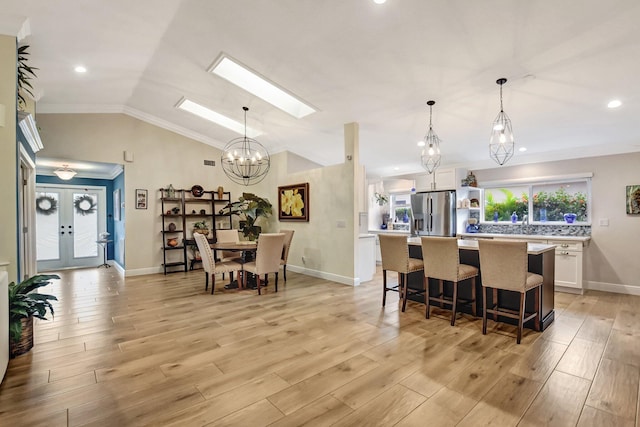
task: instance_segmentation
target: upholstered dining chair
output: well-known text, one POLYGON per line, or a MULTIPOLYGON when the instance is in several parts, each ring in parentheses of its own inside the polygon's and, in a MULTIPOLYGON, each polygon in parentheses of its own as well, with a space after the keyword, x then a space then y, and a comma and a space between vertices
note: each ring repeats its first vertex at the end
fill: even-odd
POLYGON ((278 275, 285 236, 283 233, 261 233, 258 238, 255 261, 248 262, 243 264, 244 274, 244 287, 246 287, 248 273, 253 273, 256 277, 256 282, 259 296, 261 293, 261 283, 260 276, 264 276, 264 282, 266 284, 269 273, 275 273, 275 290, 277 293, 278 279, 278 275))
MULTIPOLYGON (((384 307, 386 303, 386 294, 389 290, 399 292, 402 303, 402 311, 405 311, 408 291, 408 274, 412 272, 423 271, 423 260, 415 258, 410 258, 408 244, 406 235, 379 234, 383 273, 383 297, 382 306, 384 307), (393 287, 387 287, 387 270, 398 272, 398 285, 393 287)), ((421 293, 421 291, 415 293, 421 293)))
POLYGON ((208 289, 209 277, 211 277, 211 294, 214 294, 215 282, 215 275, 219 273, 224 273, 226 272, 231 273, 234 271, 241 271, 243 267, 241 263, 234 261, 215 262, 213 252, 206 237, 203 235, 198 233, 194 233, 196 244, 201 255, 203 267, 206 273, 205 291, 208 289))
MULTIPOLYGON (((216 243, 239 243, 240 240, 238 230, 234 229, 227 230, 215 230, 216 239, 216 243)), ((229 261, 242 262, 240 253, 236 251, 231 251, 219 250, 217 254, 220 262, 224 262, 229 261)), ((230 274, 230 281, 233 281, 233 271, 230 274)), ((224 279, 224 272, 221 277, 224 279)))
POLYGON ((430 301, 438 302, 442 305, 444 304, 451 305, 451 326, 455 325, 458 301, 471 305, 472 313, 475 318, 476 312, 476 278, 478 274, 478 268, 470 265, 460 264, 458 244, 456 237, 444 237, 422 236, 421 241, 424 266, 424 279, 426 310, 426 319, 430 318, 430 301), (471 299, 462 300, 458 298, 459 283, 471 278, 471 299), (437 279, 439 284, 438 296, 431 296, 429 290, 429 278, 437 279), (453 294, 452 298, 445 297, 443 284, 444 280, 453 283, 453 294))
POLYGON ((286 284, 286 275, 286 270, 289 251, 292 240, 294 234, 294 230, 280 230, 280 234, 281 233, 285 234, 285 236, 282 254, 281 261, 280 259, 280 264, 283 268, 283 277, 286 284))
POLYGON ((480 270, 482 275, 483 297, 483 334, 486 334, 487 324, 487 313, 493 314, 494 320, 498 321, 498 316, 504 316, 518 320, 517 343, 520 345, 524 323, 535 318, 535 330, 540 331, 541 306, 540 299, 540 288, 543 283, 543 276, 528 272, 527 242, 509 242, 480 239, 479 244, 480 270), (498 295, 498 290, 520 292, 519 310, 516 315, 514 310, 509 310, 499 306, 498 295), (526 293, 533 288, 535 295, 534 312, 527 314, 525 308, 526 293), (489 288, 493 289, 491 308, 487 308, 487 292, 489 288))

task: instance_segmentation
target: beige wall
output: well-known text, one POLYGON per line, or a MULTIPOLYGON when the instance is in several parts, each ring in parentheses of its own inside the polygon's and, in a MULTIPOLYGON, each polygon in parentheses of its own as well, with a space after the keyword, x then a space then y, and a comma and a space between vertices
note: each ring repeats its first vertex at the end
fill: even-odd
POLYGON ((16 37, 0 36, 0 93, 0 105, 5 106, 5 126, 0 128, 0 183, 0 201, 0 221, 1 225, 0 242, 0 263, 9 262, 7 269, 10 281, 17 281, 17 261, 18 243, 16 237, 16 231, 18 227, 16 185, 17 168, 16 117, 16 37))
MULTIPOLYGON (((309 170, 302 172, 289 173, 288 152, 272 155, 272 169, 263 182, 255 186, 243 187, 229 181, 219 166, 220 150, 121 114, 39 114, 38 122, 45 147, 38 156, 125 164, 125 262, 127 275, 159 272, 162 261, 161 241, 159 231, 161 227, 160 208, 158 189, 171 183, 176 188, 190 188, 196 183, 208 189, 214 189, 221 185, 237 199, 244 190, 268 198, 274 206, 274 217, 262 225, 265 231, 276 231, 283 227, 296 230, 289 260, 290 269, 351 284, 354 276, 353 207, 353 167, 347 164, 309 170), (277 222, 277 186, 282 185, 309 181, 311 210, 309 223, 277 222), (149 208, 145 210, 134 210, 134 193, 136 188, 149 189, 149 208), (134 163, 122 161, 125 149, 134 153, 134 163), (203 166, 203 159, 216 160, 216 167, 203 166), (338 219, 345 219, 345 229, 335 227, 338 219)), ((295 157, 292 161, 299 166, 300 160, 295 157)))
POLYGON ((603 289, 627 293, 638 293, 640 286, 640 270, 637 264, 638 243, 640 242, 640 215, 627 215, 625 209, 625 190, 627 185, 640 184, 640 152, 628 154, 560 161, 474 171, 481 187, 484 181, 562 175, 589 172, 593 172, 592 187, 592 239, 585 253, 585 279, 590 288, 603 289), (609 219, 608 227, 599 225, 599 219, 609 219))

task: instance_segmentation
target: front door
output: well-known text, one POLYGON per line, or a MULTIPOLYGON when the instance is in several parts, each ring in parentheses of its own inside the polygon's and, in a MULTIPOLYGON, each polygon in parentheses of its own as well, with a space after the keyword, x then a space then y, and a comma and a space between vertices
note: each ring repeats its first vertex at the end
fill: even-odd
POLYGON ((96 187, 52 185, 38 185, 36 191, 36 228, 37 238, 36 242, 38 271, 78 267, 97 266, 103 262, 103 254, 102 247, 97 243, 100 233, 106 231, 106 192, 104 187, 96 187))

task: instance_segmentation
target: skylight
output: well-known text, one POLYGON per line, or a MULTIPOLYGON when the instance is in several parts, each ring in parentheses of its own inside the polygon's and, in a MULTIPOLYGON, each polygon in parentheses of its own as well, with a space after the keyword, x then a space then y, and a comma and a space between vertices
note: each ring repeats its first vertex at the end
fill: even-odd
POLYGON ((314 108, 304 103, 292 95, 238 62, 223 54, 222 54, 208 71, 223 78, 291 115, 299 119, 317 111, 314 108))
MULTIPOLYGON (((238 122, 212 110, 188 99, 183 98, 176 107, 182 110, 190 113, 231 130, 241 135, 245 135, 245 127, 243 123, 238 122)), ((246 126, 246 133, 247 137, 254 138, 262 134, 262 132, 246 126)))

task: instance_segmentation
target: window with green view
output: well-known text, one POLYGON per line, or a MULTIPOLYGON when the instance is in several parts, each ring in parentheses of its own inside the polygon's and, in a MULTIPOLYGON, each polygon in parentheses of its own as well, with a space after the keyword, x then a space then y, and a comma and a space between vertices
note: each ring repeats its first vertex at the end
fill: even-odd
POLYGON ((484 221, 489 222, 510 222, 512 215, 515 211, 520 222, 526 214, 531 222, 566 222, 565 214, 575 214, 575 223, 589 223, 590 179, 580 179, 580 180, 549 183, 545 182, 514 186, 504 186, 489 188, 485 188, 484 201, 484 221))

